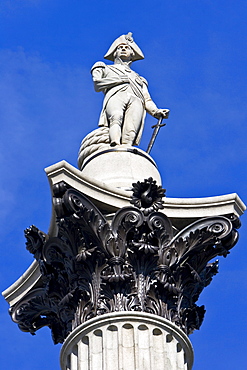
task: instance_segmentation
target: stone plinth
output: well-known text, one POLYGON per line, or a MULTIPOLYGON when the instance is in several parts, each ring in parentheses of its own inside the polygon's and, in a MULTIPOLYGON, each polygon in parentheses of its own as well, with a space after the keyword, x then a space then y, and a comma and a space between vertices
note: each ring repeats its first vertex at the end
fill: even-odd
POLYGON ((167 320, 152 314, 137 312, 115 312, 97 317, 77 327, 67 338, 62 346, 60 361, 62 370, 161 370, 188 370, 192 369, 193 361, 193 351, 191 343, 188 338, 178 327, 167 320))
POLYGON ((97 152, 87 157, 82 166, 82 172, 84 176, 89 176, 108 185, 111 185, 118 188, 126 188, 130 189, 133 183, 145 178, 152 177, 160 186, 161 180, 159 172, 153 159, 144 151, 138 148, 129 147, 113 148, 109 146, 109 148, 97 152))

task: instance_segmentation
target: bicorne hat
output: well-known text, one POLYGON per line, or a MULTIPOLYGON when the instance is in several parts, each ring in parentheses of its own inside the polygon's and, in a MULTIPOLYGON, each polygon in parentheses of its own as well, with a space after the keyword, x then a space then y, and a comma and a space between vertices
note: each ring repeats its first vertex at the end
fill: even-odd
POLYGON ((131 32, 130 32, 126 35, 122 35, 119 37, 114 41, 105 55, 104 58, 109 60, 114 61, 114 53, 117 48, 120 44, 127 44, 131 47, 134 52, 134 55, 132 61, 134 61, 144 59, 144 56, 141 50, 134 41, 131 32))

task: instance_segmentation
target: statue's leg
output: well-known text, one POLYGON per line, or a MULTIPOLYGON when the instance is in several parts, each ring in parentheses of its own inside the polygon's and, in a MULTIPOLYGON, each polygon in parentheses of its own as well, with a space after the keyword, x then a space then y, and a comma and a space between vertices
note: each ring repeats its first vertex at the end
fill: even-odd
POLYGON ((120 145, 121 141, 122 131, 122 125, 124 116, 124 112, 126 104, 122 98, 122 94, 118 93, 117 93, 109 99, 109 100, 106 107, 106 112, 109 123, 109 129, 110 145, 113 146, 120 145))
POLYGON ((144 110, 144 108, 141 100, 137 97, 132 96, 126 109, 124 123, 122 131, 122 144, 130 145, 134 145, 133 144, 140 129, 141 128, 144 110))
POLYGON ((119 120, 113 117, 112 121, 110 120, 109 134, 110 140, 110 145, 113 146, 120 145, 121 137, 121 124, 119 120))

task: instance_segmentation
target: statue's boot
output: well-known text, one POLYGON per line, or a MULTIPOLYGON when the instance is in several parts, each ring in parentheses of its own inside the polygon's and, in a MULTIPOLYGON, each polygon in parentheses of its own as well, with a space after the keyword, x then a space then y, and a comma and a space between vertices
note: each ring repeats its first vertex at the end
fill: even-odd
POLYGON ((111 124, 109 129, 110 145, 113 146, 120 145, 121 133, 121 127, 119 123, 115 121, 111 124))

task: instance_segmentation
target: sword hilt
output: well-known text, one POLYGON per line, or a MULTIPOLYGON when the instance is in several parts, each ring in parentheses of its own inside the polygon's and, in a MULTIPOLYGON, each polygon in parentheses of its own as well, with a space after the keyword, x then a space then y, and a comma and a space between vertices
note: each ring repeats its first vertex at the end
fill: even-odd
POLYGON ((158 123, 155 125, 151 126, 152 129, 158 127, 162 127, 166 125, 166 123, 158 123))

